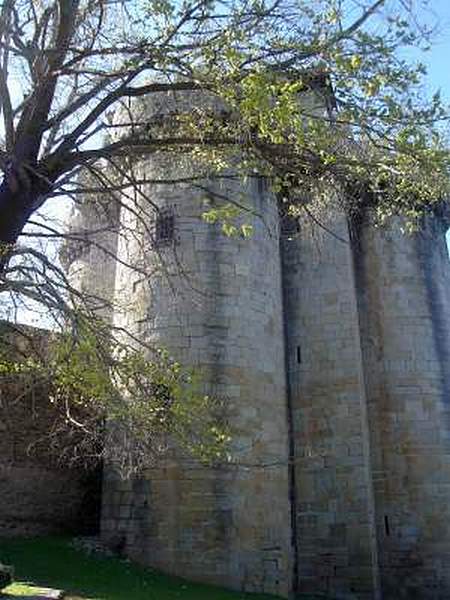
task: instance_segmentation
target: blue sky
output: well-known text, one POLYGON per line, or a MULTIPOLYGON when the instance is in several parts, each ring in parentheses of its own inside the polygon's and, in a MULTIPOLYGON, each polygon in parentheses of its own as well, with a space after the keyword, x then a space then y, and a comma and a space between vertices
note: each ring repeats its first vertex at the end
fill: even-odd
MULTIPOLYGON (((427 81, 430 91, 440 89, 444 101, 450 105, 450 0, 429 0, 429 9, 433 14, 433 20, 436 24, 437 29, 433 45, 430 51, 418 56, 419 59, 426 64, 428 71, 427 81)), ((450 231, 447 235, 447 242, 450 252, 450 231)))
POLYGON ((431 87, 441 89, 444 98, 450 103, 450 0, 429 0, 429 9, 433 14, 433 20, 436 20, 437 30, 435 38, 435 42, 431 50, 421 56, 421 60, 427 65, 429 73, 428 77, 428 81, 431 87))

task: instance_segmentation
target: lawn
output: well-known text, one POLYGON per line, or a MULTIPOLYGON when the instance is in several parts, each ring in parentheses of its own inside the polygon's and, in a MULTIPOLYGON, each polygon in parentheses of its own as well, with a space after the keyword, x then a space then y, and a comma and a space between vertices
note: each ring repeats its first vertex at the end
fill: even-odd
POLYGON ((11 595, 20 596, 30 592, 28 585, 62 589, 68 592, 66 600, 261 600, 275 600, 274 596, 238 593, 211 586, 193 583, 172 577, 114 558, 90 556, 70 546, 70 540, 58 538, 35 538, 29 539, 0 540, 0 562, 14 565, 17 583, 3 591, 11 595))

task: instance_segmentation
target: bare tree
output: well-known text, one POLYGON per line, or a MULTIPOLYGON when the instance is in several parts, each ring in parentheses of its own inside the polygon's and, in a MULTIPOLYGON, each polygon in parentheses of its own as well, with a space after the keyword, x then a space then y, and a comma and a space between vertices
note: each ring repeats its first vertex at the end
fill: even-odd
MULTIPOLYGON (((1 2, 0 35, 0 108, 5 129, 0 148, 0 162, 4 175, 0 190, 0 243, 14 244, 32 214, 51 196, 60 193, 80 169, 94 165, 100 160, 153 152, 162 148, 185 148, 197 145, 250 146, 262 160, 282 164, 286 176, 292 167, 302 167, 303 173, 329 171, 336 154, 329 144, 324 148, 317 122, 300 145, 283 125, 286 115, 272 110, 270 116, 254 95, 288 95, 286 80, 294 83, 293 92, 326 76, 334 85, 340 110, 339 122, 352 130, 352 138, 362 134, 380 152, 371 159, 401 171, 400 164, 389 163, 387 150, 405 156, 413 152, 424 162, 423 148, 431 148, 418 138, 420 125, 430 128, 444 115, 436 96, 428 105, 420 101, 414 88, 419 69, 406 65, 395 53, 399 46, 418 43, 430 33, 412 26, 410 10, 403 1, 337 2, 333 0, 254 2, 247 1, 215 3, 205 0, 180 3, 101 0, 22 0, 1 2), (165 91, 200 89, 225 97, 237 115, 240 128, 214 130, 200 136, 200 129, 177 126, 154 136, 128 112, 128 122, 111 122, 111 112, 128 100, 165 91), (122 134, 119 140, 104 134, 120 127, 122 134), (282 137, 268 136, 263 125, 273 127, 282 137), (237 137, 236 130, 242 131, 242 120, 250 131, 237 137)), ((348 179, 351 161, 340 163, 348 179)), ((304 108, 296 108, 299 117, 305 117, 304 108)), ((355 180, 362 177, 355 168, 355 180)))
MULTIPOLYGON (((143 226, 148 226, 148 212, 158 210, 143 192, 143 185, 161 184, 132 166, 141 159, 161 152, 194 157, 199 167, 189 181, 201 186, 211 173, 216 177, 237 177, 246 177, 250 173, 267 178, 285 210, 295 217, 299 210, 312 211, 311 197, 329 197, 330 186, 352 211, 368 205, 382 217, 398 212, 413 220, 448 195, 448 153, 442 141, 447 115, 438 95, 426 100, 421 81, 424 68, 401 59, 398 50, 405 46, 428 44, 433 27, 419 26, 413 4, 404 0, 188 0, 181 2, 166 0, 0 0, 0 167, 4 175, 0 184, 0 293, 12 306, 31 301, 51 309, 62 324, 69 318, 75 331, 86 333, 86 313, 110 343, 112 331, 99 328, 95 317, 105 298, 94 298, 73 287, 63 268, 40 243, 69 241, 73 247, 101 245, 102 253, 114 254, 106 240, 117 227, 122 204, 135 211, 143 226), (49 199, 62 203, 68 198, 78 206, 91 197, 95 197, 97 209, 108 215, 101 232, 95 223, 90 231, 65 230, 55 223, 36 216, 49 199), (164 95, 179 94, 189 97, 189 106, 160 113, 148 109, 164 95), (84 302, 86 311, 80 316, 80 304, 84 302)), ((117 367, 109 350, 103 358, 109 369, 117 367)), ((237 198, 226 198, 229 202, 239 205, 237 198)))

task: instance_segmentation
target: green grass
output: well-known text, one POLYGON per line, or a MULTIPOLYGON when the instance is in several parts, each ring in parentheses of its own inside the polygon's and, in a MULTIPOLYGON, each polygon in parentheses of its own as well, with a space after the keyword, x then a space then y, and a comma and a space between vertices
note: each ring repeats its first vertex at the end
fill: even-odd
POLYGON ((71 547, 70 540, 58 538, 34 538, 26 539, 0 540, 0 562, 14 565, 17 583, 5 590, 9 594, 18 596, 33 592, 26 585, 58 588, 68 592, 67 600, 262 600, 275 600, 274 596, 238 593, 215 587, 193 583, 169 576, 114 558, 93 557, 71 547))

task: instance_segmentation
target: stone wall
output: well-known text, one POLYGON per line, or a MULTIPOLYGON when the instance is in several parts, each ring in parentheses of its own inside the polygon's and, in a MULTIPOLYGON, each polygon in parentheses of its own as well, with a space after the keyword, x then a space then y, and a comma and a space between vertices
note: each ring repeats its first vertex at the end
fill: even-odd
POLYGON ((449 516, 450 498, 449 420, 450 380, 450 269, 445 237, 445 222, 429 217, 420 233, 410 236, 403 234, 399 220, 379 230, 367 221, 350 229, 345 219, 335 215, 324 222, 325 229, 305 222, 283 242, 285 299, 289 387, 291 399, 295 448, 295 505, 299 592, 322 592, 332 597, 383 598, 387 600, 418 598, 447 599, 450 588, 448 573, 450 542, 449 516))
MULTIPOLYGON (((179 457, 147 473, 140 481, 120 482, 109 472, 104 485, 103 536, 118 539, 127 554, 145 563, 179 575, 247 590, 275 592, 284 596, 295 587, 300 594, 321 593, 340 598, 445 598, 448 594, 450 462, 448 458, 450 323, 450 273, 443 232, 433 221, 421 235, 406 238, 396 226, 381 231, 366 225, 352 237, 346 218, 334 214, 326 225, 333 233, 307 223, 282 243, 282 275, 284 291, 284 332, 281 320, 281 280, 275 214, 268 195, 259 196, 256 186, 245 193, 267 217, 250 242, 227 240, 199 219, 199 199, 189 188, 173 186, 170 191, 156 192, 153 201, 175 208, 177 227, 176 264, 169 248, 145 255, 147 261, 156 261, 152 280, 133 281, 124 271, 117 283, 125 308, 117 323, 149 342, 168 346, 184 363, 199 366, 210 391, 227 397, 240 462, 235 469, 205 470, 179 457), (288 440, 293 434, 293 471, 289 480, 288 440), (258 467, 272 463, 273 469, 258 467)), ((127 245, 129 261, 137 247, 127 245)))
MULTIPOLYGON (((112 319, 113 307, 112 301, 115 282, 116 261, 119 221, 119 204, 115 198, 101 194, 97 197, 87 193, 78 204, 74 206, 67 228, 66 237, 60 249, 60 258, 67 274, 68 283, 72 287, 74 298, 82 308, 93 310, 104 319, 108 320, 112 319)), ((98 182, 93 178, 85 175, 84 185, 88 188, 96 187, 98 182)))
POLYGON ((107 467, 103 484, 102 536, 123 553, 143 563, 177 575, 250 591, 264 591, 286 596, 294 592, 357 600, 442 599, 449 597, 450 529, 450 272, 443 225, 430 217, 422 234, 406 237, 397 222, 380 231, 368 223, 350 224, 341 214, 329 214, 323 218, 324 228, 305 219, 280 242, 276 201, 260 181, 250 178, 248 182, 197 179, 196 184, 155 182, 192 176, 192 165, 158 156, 134 169, 136 177, 145 174, 153 183, 140 191, 149 219, 140 219, 123 205, 118 238, 119 265, 85 258, 76 284, 109 295, 115 278, 115 325, 148 344, 167 347, 179 361, 196 367, 208 392, 226 400, 226 415, 233 430, 233 464, 209 470, 177 452, 135 480, 121 481, 107 467), (213 203, 228 196, 251 209, 244 218, 256 228, 252 239, 228 239, 200 218, 205 199, 213 203), (157 244, 157 217, 165 213, 174 215, 174 237, 169 243, 157 244))
MULTIPOLYGON (((48 444, 44 439, 53 422, 53 409, 46 391, 42 386, 24 385, 4 376, 0 380, 0 536, 31 535, 91 531, 97 527, 99 499, 99 473, 91 474, 58 463, 44 450, 48 444)), ((8 353, 27 358, 37 352, 44 352, 49 338, 49 332, 30 328, 13 329, 7 324, 2 323, 0 334, 3 348, 8 348, 8 353)))
POLYGON ((401 234, 399 221, 387 229, 361 228, 360 246, 355 246, 364 361, 366 375, 370 429, 370 440, 376 507, 376 520, 383 599, 445 599, 450 593, 450 272, 444 225, 439 219, 429 218, 422 233, 411 236, 401 234))
MULTIPOLYGON (((119 483, 111 474, 105 481, 103 503, 102 533, 105 538, 123 537, 126 552, 136 559, 174 574, 241 589, 287 595, 291 585, 290 521, 288 486, 288 454, 280 264, 278 246, 278 219, 276 205, 255 180, 244 189, 241 183, 231 182, 202 191, 184 184, 154 185, 144 191, 152 204, 173 210, 176 232, 174 244, 160 247, 147 237, 123 240, 119 250, 123 265, 142 261, 153 274, 149 281, 119 265, 116 288, 118 305, 124 308, 116 313, 116 324, 153 345, 167 347, 178 360, 195 367, 208 392, 224 401, 226 415, 233 434, 233 464, 209 470, 182 456, 146 473, 141 481, 119 483), (249 214, 245 216, 255 226, 252 240, 226 238, 218 229, 201 220, 204 197, 236 197, 237 193, 253 212, 264 214, 264 221, 249 214)), ((156 179, 162 171, 170 179, 173 167, 162 159, 143 166, 147 175, 156 179)), ((133 224, 133 212, 123 211, 124 229, 136 232, 139 223, 133 224)))
POLYGON ((322 228, 305 219, 295 231, 283 238, 283 256, 288 364, 294 436, 296 534, 298 559, 298 588, 301 593, 319 593, 362 599, 379 598, 379 588, 370 456, 368 444, 368 421, 351 246, 347 221, 341 214, 329 215, 322 228))

